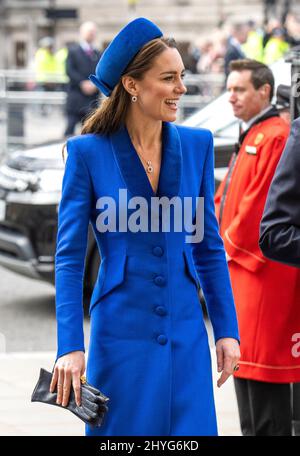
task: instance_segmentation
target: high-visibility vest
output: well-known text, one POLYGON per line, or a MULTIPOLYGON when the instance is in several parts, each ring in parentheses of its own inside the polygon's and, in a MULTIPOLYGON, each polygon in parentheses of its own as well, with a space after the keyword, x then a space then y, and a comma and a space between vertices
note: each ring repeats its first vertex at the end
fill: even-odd
POLYGON ((57 72, 57 62, 54 54, 49 51, 49 50, 45 48, 41 48, 36 51, 35 56, 35 60, 34 64, 36 73, 36 78, 37 82, 47 82, 51 76, 56 76, 57 72))
POLYGON ((263 61, 267 66, 283 57, 289 49, 289 44, 285 41, 280 38, 276 37, 271 37, 268 41, 265 47, 264 52, 264 59, 263 61))
POLYGON ((56 62, 57 74, 61 79, 61 83, 68 82, 69 79, 66 73, 66 61, 68 53, 68 51, 67 47, 63 47, 57 51, 55 55, 56 62))
POLYGON ((242 45, 242 48, 247 58, 253 59, 259 61, 259 62, 263 62, 263 56, 264 52, 263 45, 263 35, 259 31, 253 30, 248 33, 248 37, 246 42, 242 45))

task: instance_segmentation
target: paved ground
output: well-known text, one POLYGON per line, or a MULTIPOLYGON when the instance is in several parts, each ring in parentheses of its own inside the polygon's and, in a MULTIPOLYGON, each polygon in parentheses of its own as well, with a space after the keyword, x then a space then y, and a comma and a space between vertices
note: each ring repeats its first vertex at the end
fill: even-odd
MULTIPOLYGON (((30 397, 37 380, 40 366, 51 371, 55 352, 30 352, 16 353, 0 353, 0 435, 29 435, 33 436, 76 435, 84 435, 84 424, 77 418, 70 413, 55 407, 43 404, 30 402, 30 397)), ((236 401, 231 377, 221 388, 216 388, 216 377, 214 377, 215 397, 218 419, 219 435, 240 435, 236 401)), ((212 350, 213 366, 215 366, 215 354, 212 350)))

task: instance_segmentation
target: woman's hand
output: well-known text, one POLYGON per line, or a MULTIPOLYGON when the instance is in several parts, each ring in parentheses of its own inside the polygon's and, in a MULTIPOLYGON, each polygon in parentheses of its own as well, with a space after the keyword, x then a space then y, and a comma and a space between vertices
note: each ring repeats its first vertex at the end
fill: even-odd
POLYGON ((50 392, 54 392, 57 383, 57 404, 61 404, 63 406, 67 406, 72 384, 75 394, 75 400, 78 407, 81 403, 80 391, 81 393, 81 387, 80 377, 85 373, 85 355, 83 351, 73 351, 59 358, 56 362, 50 386, 50 392))
POLYGON ((240 351, 239 344, 237 340, 233 338, 221 338, 216 342, 216 346, 217 364, 218 372, 222 372, 221 376, 218 380, 217 385, 219 388, 230 376, 234 372, 234 368, 237 364, 241 356, 240 351))

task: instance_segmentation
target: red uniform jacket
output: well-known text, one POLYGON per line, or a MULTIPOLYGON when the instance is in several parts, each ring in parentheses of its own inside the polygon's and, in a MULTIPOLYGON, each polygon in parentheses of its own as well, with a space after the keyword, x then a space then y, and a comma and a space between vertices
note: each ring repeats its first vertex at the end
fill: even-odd
MULTIPOLYGON (((220 228, 226 251, 231 258, 229 267, 239 324, 241 344, 241 358, 239 371, 233 374, 237 377, 262 381, 287 383, 300 381, 300 270, 266 259, 259 248, 259 227, 269 187, 289 133, 288 125, 279 117, 272 117, 253 126, 244 139, 233 170, 225 201, 220 228)), ((215 195, 216 213, 219 218, 220 204, 226 181, 226 176, 215 195)))

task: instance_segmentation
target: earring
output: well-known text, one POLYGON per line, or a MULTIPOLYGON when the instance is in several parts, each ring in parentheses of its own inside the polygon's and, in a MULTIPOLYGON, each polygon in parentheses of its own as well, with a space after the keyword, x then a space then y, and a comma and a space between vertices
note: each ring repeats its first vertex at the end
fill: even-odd
POLYGON ((137 96, 132 96, 132 102, 136 102, 137 100, 137 96))

